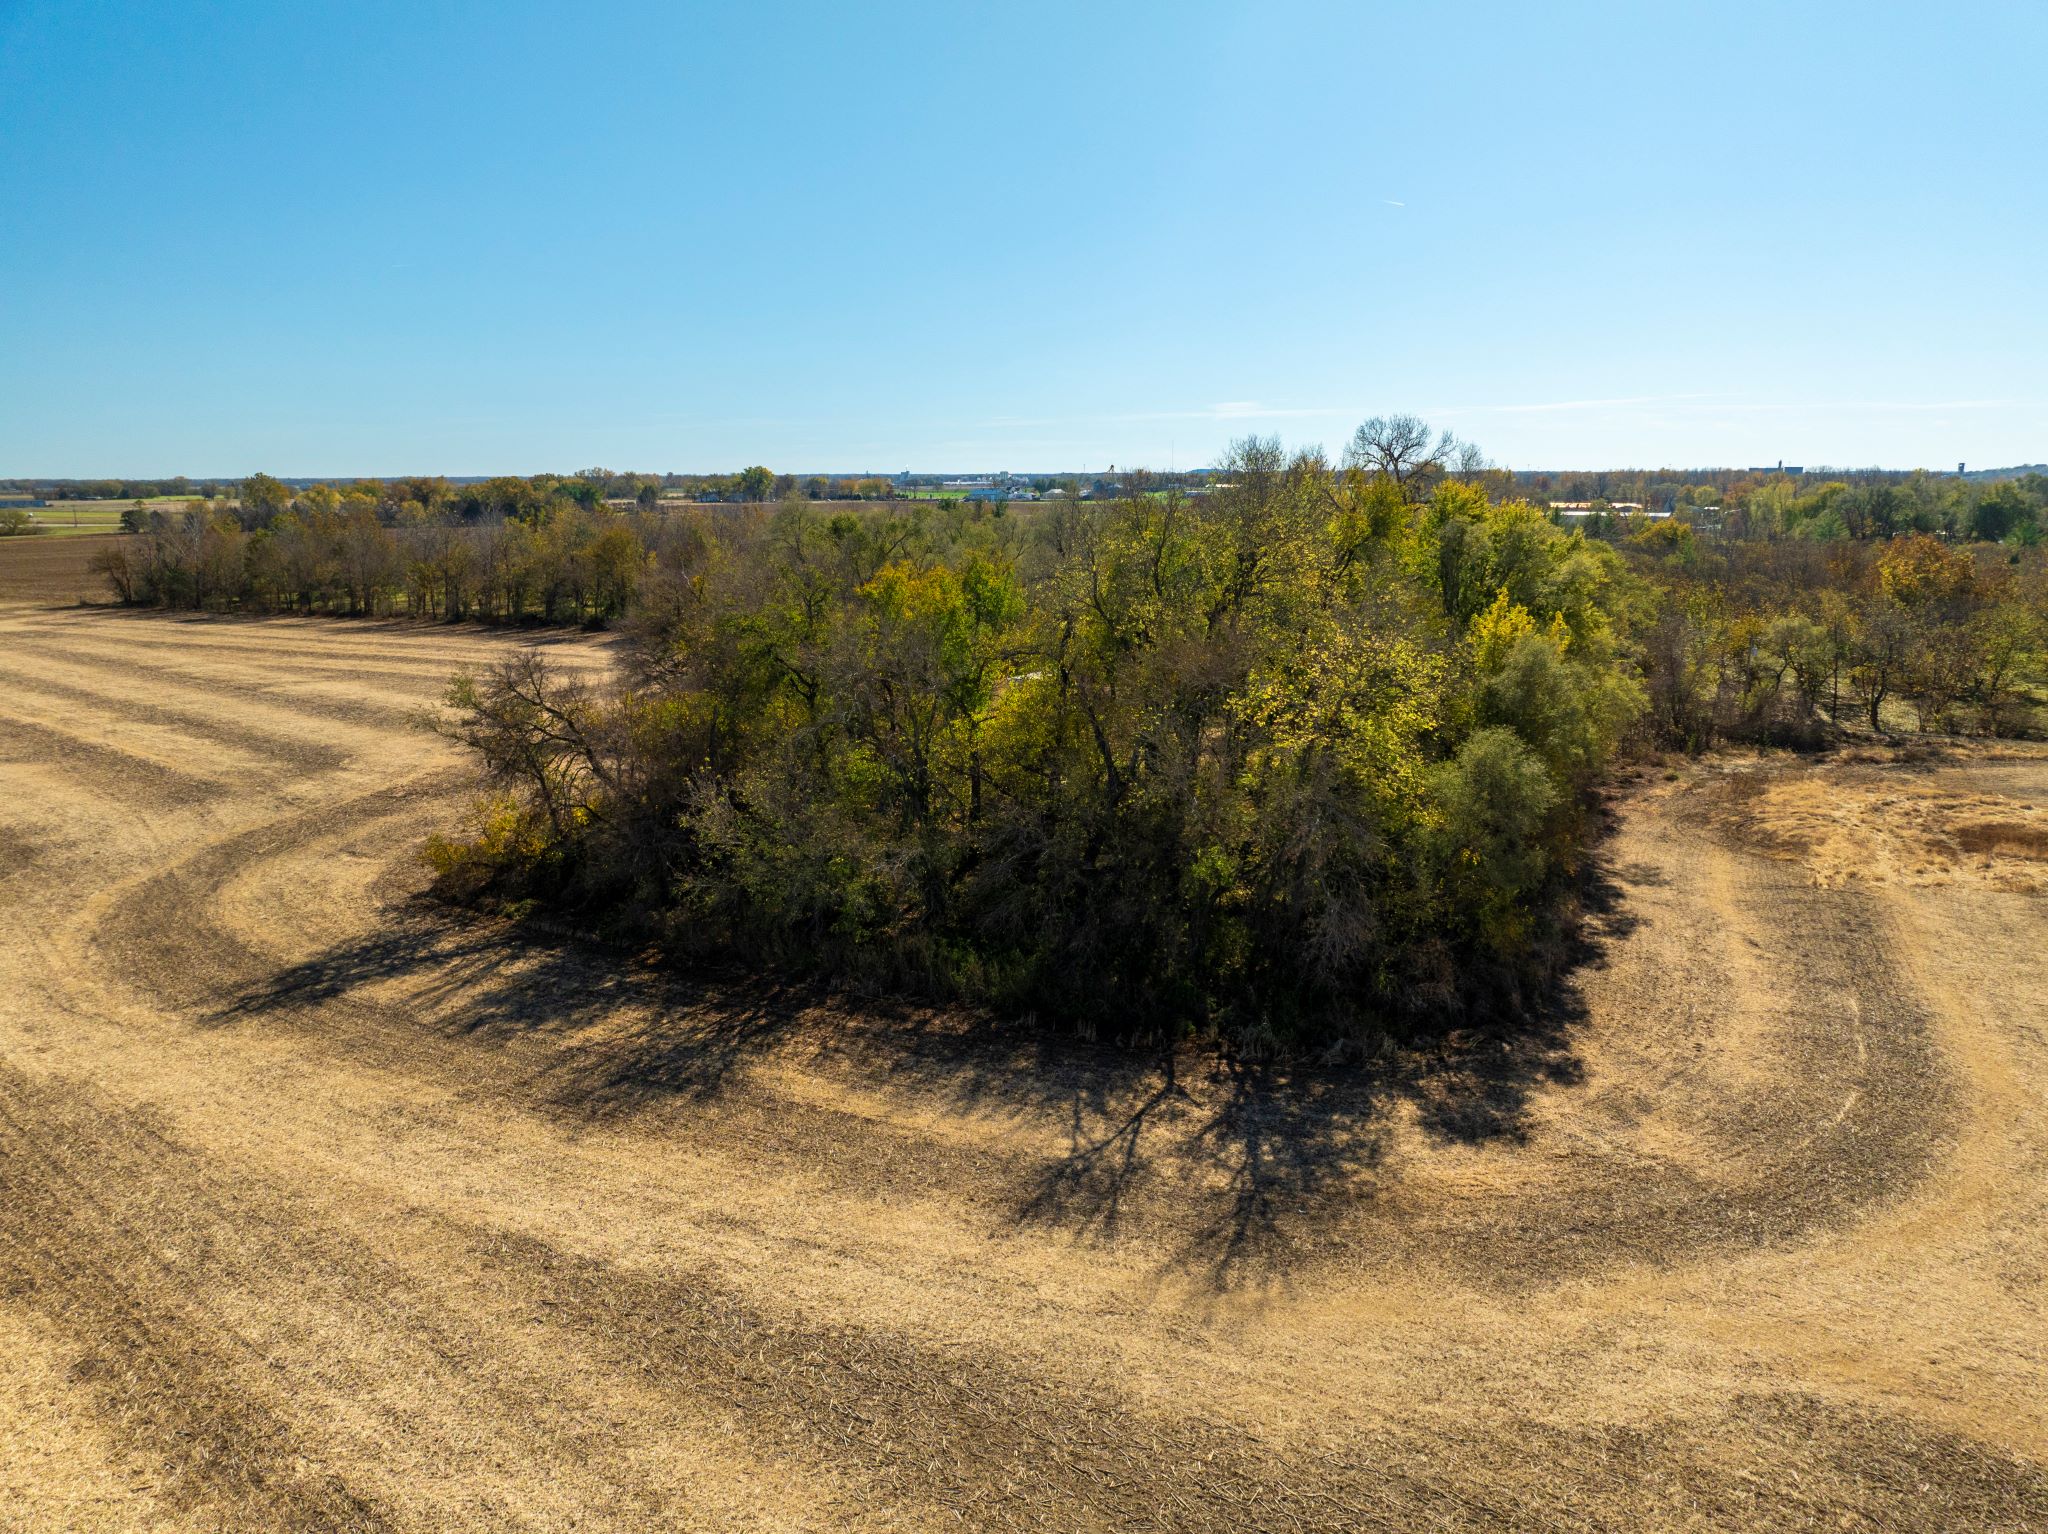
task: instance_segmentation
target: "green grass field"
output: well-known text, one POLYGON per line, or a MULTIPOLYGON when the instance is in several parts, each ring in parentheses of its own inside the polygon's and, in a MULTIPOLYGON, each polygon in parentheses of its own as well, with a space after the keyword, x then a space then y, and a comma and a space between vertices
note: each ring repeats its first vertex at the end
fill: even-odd
MULTIPOLYGON (((57 501, 45 506, 30 508, 37 525, 44 530, 44 535, 103 534, 121 531, 121 513, 133 504, 132 500, 57 501)), ((146 503, 152 508, 172 509, 189 503, 189 498, 155 498, 146 503)))

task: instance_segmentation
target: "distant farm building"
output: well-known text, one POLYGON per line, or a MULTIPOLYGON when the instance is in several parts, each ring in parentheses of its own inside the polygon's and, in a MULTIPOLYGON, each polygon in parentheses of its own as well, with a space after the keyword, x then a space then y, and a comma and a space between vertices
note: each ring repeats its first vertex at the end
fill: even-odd
MULTIPOLYGON (((1549 502, 1550 509, 1562 519, 1581 520, 1602 514, 1599 508, 1601 503, 1587 501, 1549 502)), ((1606 515, 1639 515, 1649 520, 1656 521, 1668 519, 1672 514, 1667 511, 1645 510, 1643 503, 1606 503, 1606 515)))

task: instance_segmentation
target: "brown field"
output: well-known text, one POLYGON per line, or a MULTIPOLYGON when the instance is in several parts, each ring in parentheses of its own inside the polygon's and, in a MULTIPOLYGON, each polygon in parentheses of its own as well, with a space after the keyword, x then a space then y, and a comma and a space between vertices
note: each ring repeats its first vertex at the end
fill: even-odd
POLYGON ((92 574, 87 567, 92 553, 122 535, 69 535, 61 537, 46 534, 0 538, 0 603, 15 601, 43 604, 71 604, 81 601, 104 602, 111 598, 104 578, 92 574))
MULTIPOLYGON (((23 1531, 352 1529, 2016 1530, 2048 1524, 2048 752, 1968 747, 1701 763, 1620 786, 1581 967, 1533 1036, 1474 1035, 1340 1077, 1062 1047, 1023 1026, 971 1044, 953 1020, 664 975, 620 954, 536 943, 419 904, 418 840, 462 813, 461 762, 408 723, 454 669, 519 641, 471 630, 294 620, 245 621, 0 607, 0 1528, 23 1531)), ((606 667, 605 640, 549 640, 564 665, 606 667)))

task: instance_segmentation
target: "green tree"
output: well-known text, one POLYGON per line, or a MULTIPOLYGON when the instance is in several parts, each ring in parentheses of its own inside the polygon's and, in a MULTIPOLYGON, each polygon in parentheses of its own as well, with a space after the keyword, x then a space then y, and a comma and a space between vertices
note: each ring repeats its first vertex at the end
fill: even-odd
POLYGON ((290 488, 268 474, 256 473, 243 480, 237 490, 241 519, 246 527, 256 528, 268 527, 290 508, 293 498, 290 488))
MULTIPOLYGON (((1614 551, 1557 528, 1527 504, 1492 502, 1485 477, 1438 476, 1426 499, 1378 464, 1330 465, 1257 438, 1235 447, 1213 493, 1196 499, 1130 474, 1118 498, 1050 504, 1029 518, 994 517, 980 504, 828 512, 795 495, 772 511, 678 513, 637 582, 632 690, 570 707, 583 739, 616 741, 615 757, 546 745, 551 696, 544 676, 477 682, 475 742, 516 802, 508 828, 475 844, 503 877, 590 901, 606 890, 679 945, 957 994, 1127 1032, 1214 1028, 1250 1043, 1374 1028, 1455 995, 1461 955, 1486 973, 1513 971, 1538 944, 1547 897, 1577 838, 1579 796, 1642 701, 1620 637, 1635 598, 1614 551), (570 775, 536 772, 536 739, 570 775)), ((573 511, 494 531, 489 557, 513 612, 594 547, 573 511)))

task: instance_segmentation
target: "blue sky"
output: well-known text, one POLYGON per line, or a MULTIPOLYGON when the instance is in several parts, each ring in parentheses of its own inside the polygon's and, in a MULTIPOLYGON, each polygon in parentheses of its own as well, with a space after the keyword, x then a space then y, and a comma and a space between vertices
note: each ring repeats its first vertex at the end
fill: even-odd
POLYGON ((0 0, 0 474, 507 472, 578 468, 1031 469, 1200 465, 1247 431, 1338 447, 1364 414, 1418 410, 1517 467, 1786 462, 1944 466, 2048 459, 2048 122, 2040 105, 2048 3, 1916 5, 888 4, 237 4, 0 0))

